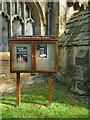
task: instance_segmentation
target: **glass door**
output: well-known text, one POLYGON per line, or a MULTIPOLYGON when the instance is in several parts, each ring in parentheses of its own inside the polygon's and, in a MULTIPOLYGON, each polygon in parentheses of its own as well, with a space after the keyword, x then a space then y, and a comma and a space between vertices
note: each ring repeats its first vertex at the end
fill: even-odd
POLYGON ((51 70, 55 70, 56 66, 56 50, 55 43, 50 43, 46 42, 42 43, 44 42, 38 43, 40 42, 36 43, 36 70, 39 71, 39 70, 42 71, 51 70))
POLYGON ((15 43, 14 41, 14 45, 12 42, 12 53, 13 51, 12 58, 12 70, 16 71, 20 71, 21 70, 22 71, 31 70, 32 66, 31 63, 32 65, 32 51, 31 53, 32 49, 31 51, 32 47, 31 49, 32 46, 30 42, 28 43, 21 42, 17 42, 15 43))

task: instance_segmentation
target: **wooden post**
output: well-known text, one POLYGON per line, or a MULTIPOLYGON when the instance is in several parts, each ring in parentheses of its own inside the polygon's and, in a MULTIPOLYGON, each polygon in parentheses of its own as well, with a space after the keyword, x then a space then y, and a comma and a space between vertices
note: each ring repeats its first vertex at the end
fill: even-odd
POLYGON ((17 101, 16 105, 17 103, 17 106, 20 106, 20 73, 17 73, 17 77, 16 86, 16 91, 17 101))
POLYGON ((52 101, 52 73, 49 73, 49 77, 48 86, 48 98, 50 105, 52 101))

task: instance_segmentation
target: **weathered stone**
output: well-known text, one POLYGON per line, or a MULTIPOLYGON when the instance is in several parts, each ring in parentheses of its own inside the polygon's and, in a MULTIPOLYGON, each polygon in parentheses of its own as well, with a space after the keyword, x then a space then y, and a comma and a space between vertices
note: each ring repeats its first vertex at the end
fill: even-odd
POLYGON ((10 61, 8 60, 3 60, 2 63, 3 68, 7 66, 10 66, 10 61))
POLYGON ((8 52, 0 52, 0 56, 1 60, 10 60, 10 53, 8 52))
POLYGON ((60 82, 66 85, 67 85, 70 89, 72 84, 72 80, 69 76, 65 77, 67 76, 64 77, 61 72, 60 74, 59 72, 55 74, 54 75, 55 79, 56 79, 60 82))
POLYGON ((88 26, 87 21, 89 15, 90 17, 90 12, 89 14, 88 9, 85 10, 82 11, 84 12, 79 12, 75 14, 73 14, 72 18, 70 20, 66 25, 66 27, 69 31, 68 32, 66 31, 62 36, 60 42, 62 45, 58 44, 60 45, 59 48, 60 55, 59 60, 60 61, 59 65, 59 69, 63 68, 64 72, 63 76, 66 78, 72 79, 71 87, 72 89, 70 90, 75 90, 73 91, 79 94, 86 94, 86 88, 90 85, 86 86, 87 81, 89 84, 88 79, 89 81, 89 68, 90 60, 89 62, 90 57, 89 55, 90 53, 89 48, 90 50, 89 41, 90 37, 89 34, 87 24, 88 26), (83 37, 88 36, 87 39, 87 41, 83 37), (83 22, 83 23, 81 26, 80 24, 82 20, 83 22), (77 41, 76 38, 76 37, 78 37, 77 41), (64 53, 66 54, 61 54, 64 53))
MULTIPOLYGON (((73 14, 74 13, 78 11, 74 11, 73 6, 73 4, 70 8, 68 7, 67 6, 66 2, 63 2, 60 0, 60 4, 54 0, 53 2, 48 5, 52 4, 51 5, 49 9, 46 2, 41 2, 37 1, 37 4, 33 2, 32 4, 30 1, 27 6, 25 5, 28 3, 23 2, 22 4, 27 8, 28 6, 28 10, 26 10, 24 12, 23 6, 21 7, 20 3, 17 3, 15 8, 19 8, 17 15, 16 15, 15 11, 18 11, 12 8, 16 5, 15 4, 13 1, 11 8, 14 10, 9 10, 4 9, 3 14, 4 12, 3 17, 0 13, 0 24, 3 20, 3 24, 1 24, 0 25, 1 29, 0 36, 0 51, 9 51, 10 47, 9 46, 9 40, 8 35, 12 36, 11 35, 12 32, 12 35, 25 35, 27 30, 28 35, 29 33, 30 35, 30 29, 26 30, 25 25, 26 27, 26 21, 29 23, 27 20, 28 17, 31 17, 33 16, 34 20, 34 24, 32 25, 31 26, 33 30, 33 33, 31 34, 38 35, 44 35, 48 34, 46 32, 48 28, 47 26, 48 22, 50 22, 49 27, 50 35, 55 35, 59 36, 60 35, 69 27, 70 27, 70 25, 69 23, 67 28, 66 25, 66 24, 69 20, 73 14), (9 24, 13 26, 8 26, 8 21, 9 18, 11 19, 14 16, 16 16, 13 20, 13 21, 12 25, 11 23, 9 24), (10 15, 9 11, 13 11, 12 12, 11 18, 10 15), (31 13, 31 16, 28 13, 28 11, 32 12, 31 13), (29 5, 32 9, 30 9, 29 11, 29 5), (48 13, 48 10, 50 10, 50 13, 48 13), (50 15, 50 18, 48 18, 48 15, 50 15), (18 19, 16 21, 16 23, 14 19, 18 19), (18 15, 20 16, 20 18, 17 16, 18 15), (24 20, 24 21, 22 20, 23 18, 24 20), (24 23, 23 25, 21 24, 24 23), (12 31, 11 29, 12 27, 12 31), (17 32, 16 30, 17 28, 17 32), (22 13, 24 14, 21 14, 22 13)), ((78 53, 80 49, 87 49, 84 47, 75 47, 68 49, 65 47, 62 48, 59 48, 59 67, 60 77, 58 73, 57 75, 56 78, 69 86, 71 85, 72 78, 74 75, 73 71, 74 71, 73 63, 75 66, 75 57, 77 53, 78 53)), ((5 89, 4 91, 8 91, 8 88, 12 86, 8 86, 10 85, 9 84, 16 82, 16 73, 10 73, 10 53, 8 52, 0 52, 0 66, 2 69, 0 67, 0 72, 2 71, 2 75, 0 77, 0 83, 5 83, 5 89), (7 87, 6 84, 7 84, 8 84, 7 87)), ((28 77, 30 77, 30 76, 29 72, 28 74, 21 74, 20 76, 23 83, 23 87, 25 85, 36 83, 41 81, 43 81, 39 79, 39 80, 35 82, 33 78, 29 81, 28 81, 28 77), (27 80, 28 82, 26 82, 27 80)), ((74 38, 72 38, 72 41, 77 40, 76 38, 81 38, 81 36, 79 33, 80 36, 74 37, 72 35, 72 24, 70 29, 71 31, 71 33, 69 30, 69 34, 74 38)), ((86 14, 85 11, 81 12, 85 15, 82 15, 83 21, 80 21, 80 25, 81 23, 83 25, 86 14)), ((63 40, 64 42, 65 40, 65 44, 67 43, 66 41, 69 40, 69 37, 63 38, 63 40)), ((75 28, 76 24, 78 27, 78 24, 74 23, 73 27, 75 28)), ((73 33, 77 33, 79 31, 77 30, 75 31, 73 31, 73 33)), ((81 30, 82 33, 85 28, 83 30, 81 27, 79 27, 81 30)), ((73 22, 77 19, 73 19, 75 20, 71 20, 71 22, 73 22)), ((87 37, 86 35, 84 41, 85 41, 87 37)), ((5 8, 4 4, 3 3, 3 8, 5 8)), ((90 10, 87 10, 87 14, 89 11, 90 10)), ((88 27, 88 23, 87 26, 88 30, 89 29, 88 27)), ((85 21, 88 22, 88 19, 85 21)), ((79 16, 81 15, 77 13, 79 16)), ((12 20, 9 21, 10 22, 12 22, 12 20)), ((89 53, 90 55, 90 51, 89 49, 89 53)), ((30 20, 32 19, 30 18, 29 18, 30 20)), ((79 23, 79 20, 77 20, 78 21, 79 23)), ((6 3, 7 5, 7 2, 6 3)), ((65 34, 66 36, 66 33, 65 34)), ((89 61, 90 63, 90 60, 89 61)))
POLYGON ((4 74, 0 75, 0 77, 1 81, 5 81, 6 79, 6 74, 4 74))
POLYGON ((9 66, 4 68, 2 66, 2 74, 7 73, 5 74, 10 74, 10 70, 9 66))

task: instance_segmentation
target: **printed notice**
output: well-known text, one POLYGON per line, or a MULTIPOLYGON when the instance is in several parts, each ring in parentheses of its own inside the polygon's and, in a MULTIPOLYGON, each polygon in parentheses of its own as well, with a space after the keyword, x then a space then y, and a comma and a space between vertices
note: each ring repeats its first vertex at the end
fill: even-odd
POLYGON ((36 56, 40 58, 47 58, 47 44, 37 44, 37 49, 36 56))
POLYGON ((16 47, 16 56, 17 62, 22 63, 28 62, 28 56, 27 47, 18 47, 20 46, 16 47))

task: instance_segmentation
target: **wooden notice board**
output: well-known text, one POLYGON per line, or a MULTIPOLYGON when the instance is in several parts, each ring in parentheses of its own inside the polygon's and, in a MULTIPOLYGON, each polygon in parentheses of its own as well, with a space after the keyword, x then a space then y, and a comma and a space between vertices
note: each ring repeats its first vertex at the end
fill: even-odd
POLYGON ((49 101, 52 101, 50 100, 51 96, 51 78, 51 74, 58 71, 58 39, 54 36, 18 36, 14 37, 14 36, 10 38, 10 72, 13 73, 17 73, 17 92, 18 106, 20 103, 20 75, 19 75, 20 73, 37 72, 50 73, 49 80, 49 93, 50 93, 49 97, 49 101))

